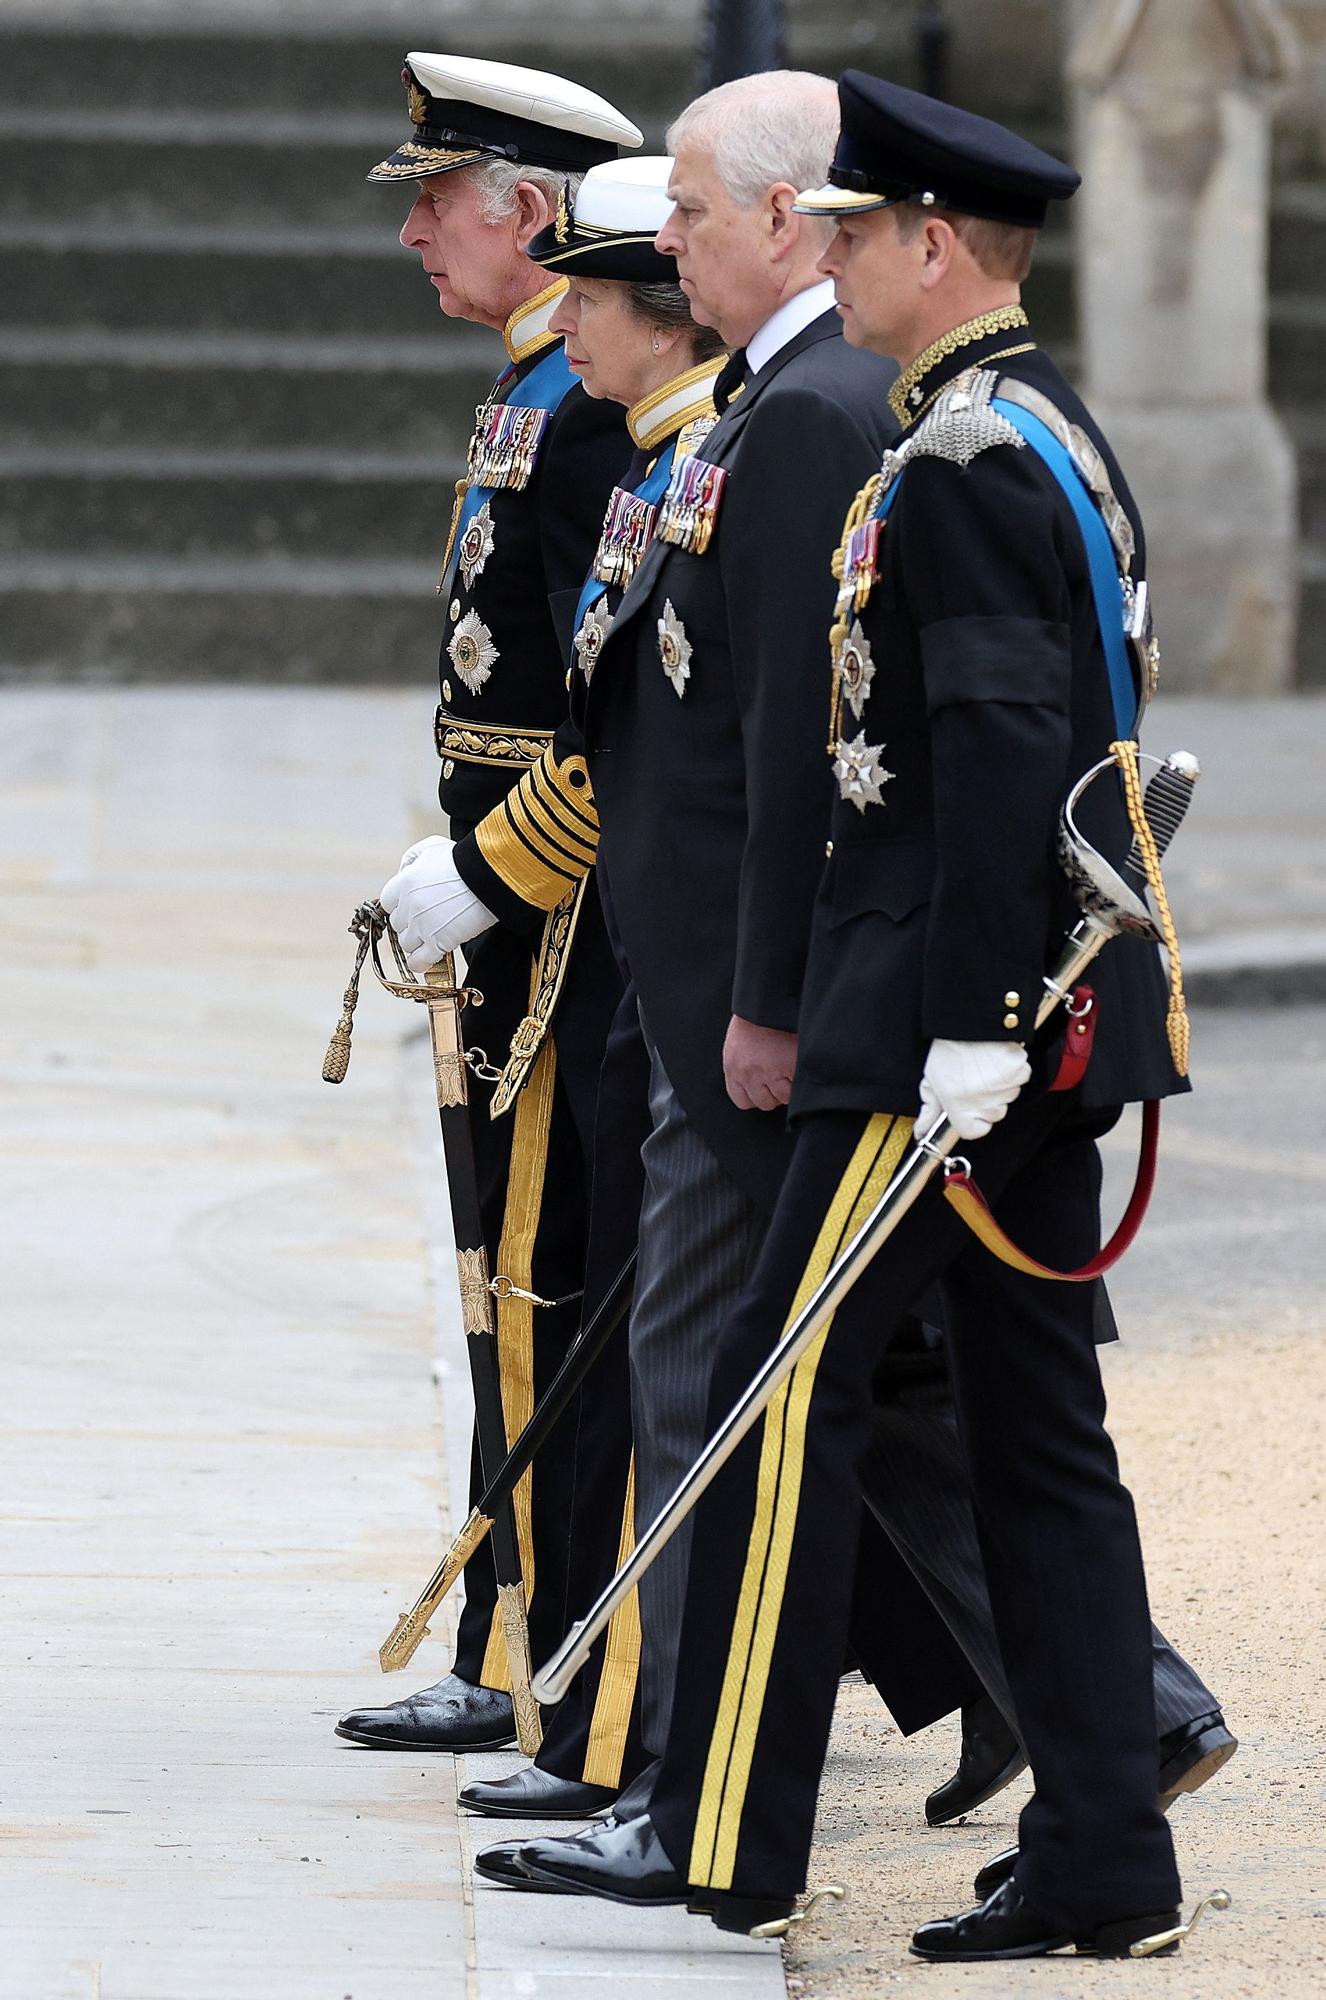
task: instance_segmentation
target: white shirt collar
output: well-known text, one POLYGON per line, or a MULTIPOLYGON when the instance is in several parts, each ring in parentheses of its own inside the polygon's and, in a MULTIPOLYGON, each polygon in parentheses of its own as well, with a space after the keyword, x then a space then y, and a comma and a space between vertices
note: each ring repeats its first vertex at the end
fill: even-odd
POLYGON ((752 374, 758 372, 802 331, 835 305, 833 280, 825 279, 785 300, 749 341, 746 350, 748 368, 752 374))

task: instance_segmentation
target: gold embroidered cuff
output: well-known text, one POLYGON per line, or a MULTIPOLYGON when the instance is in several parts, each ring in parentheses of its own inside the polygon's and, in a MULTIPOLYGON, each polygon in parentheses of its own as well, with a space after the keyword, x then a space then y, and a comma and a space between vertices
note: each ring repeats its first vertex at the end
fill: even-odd
POLYGON ((550 747, 475 830, 475 840, 485 861, 516 896, 537 908, 553 909, 593 867, 600 828, 585 760, 575 755, 558 764, 550 747))
POLYGON ((528 766, 537 762, 552 741, 553 730, 519 730, 506 725, 470 721, 462 723, 439 706, 435 715, 435 740, 438 756, 453 761, 507 768, 528 766))

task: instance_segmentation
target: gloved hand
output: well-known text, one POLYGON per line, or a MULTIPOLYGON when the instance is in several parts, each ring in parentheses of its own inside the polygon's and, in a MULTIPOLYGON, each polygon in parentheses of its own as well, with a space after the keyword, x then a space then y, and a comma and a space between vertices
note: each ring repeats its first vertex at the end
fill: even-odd
POLYGON ((942 1110, 963 1140, 973 1140, 985 1136, 1004 1114, 1032 1073, 1023 1046, 1010 1042, 970 1042, 938 1039, 931 1043, 921 1083, 921 1106, 917 1121, 918 1130, 925 1130, 942 1110))
POLYGON ((429 836, 404 854, 398 871, 383 888, 379 899, 387 912, 411 970, 422 977, 445 955, 491 928, 498 921, 461 878, 454 865, 454 842, 447 837, 429 836))

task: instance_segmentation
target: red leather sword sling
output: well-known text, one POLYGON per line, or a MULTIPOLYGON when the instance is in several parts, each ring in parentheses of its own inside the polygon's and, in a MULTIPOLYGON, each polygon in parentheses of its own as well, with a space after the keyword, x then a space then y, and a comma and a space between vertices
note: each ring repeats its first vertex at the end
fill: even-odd
MULTIPOLYGON (((1143 1104, 1140 1157, 1133 1190, 1124 1213, 1112 1237, 1094 1257, 1075 1270, 1063 1271, 1048 1267, 1019 1249, 1001 1227, 966 1166, 945 1173, 944 1197, 992 1255, 1019 1272, 1046 1280, 1080 1283, 1096 1279, 1110 1269, 1134 1242, 1150 1202, 1155 1182, 1161 1105, 1154 1099, 1143 1104)), ((1061 1062, 1050 1091, 1064 1091, 1075 1087, 1081 1080, 1090 1057, 1096 1022, 1096 998, 1091 988, 1076 986, 1069 1007, 1071 1018, 1061 1062)))

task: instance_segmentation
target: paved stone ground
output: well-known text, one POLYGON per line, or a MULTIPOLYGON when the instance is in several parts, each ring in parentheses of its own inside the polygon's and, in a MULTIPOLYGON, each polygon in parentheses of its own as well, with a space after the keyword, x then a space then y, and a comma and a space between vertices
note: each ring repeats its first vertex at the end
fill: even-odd
MULTIPOLYGON (((743 1946, 685 1918, 471 1891, 452 1760, 357 1754, 331 1735, 335 1715, 381 1692, 375 1647, 435 1559, 442 1525, 444 1432, 460 1465, 468 1419, 451 1290, 429 1290, 440 1238, 426 1058, 404 1008, 367 993, 349 1082, 336 1092, 319 1081, 321 1057, 349 966, 348 912, 431 819, 428 694, 6 691, 0 699, 0 1019, 0 1225, 5 1277, 0 1473, 0 1658, 8 1742, 0 1773, 4 1876, 0 2000, 542 2000, 621 1987, 644 2000, 771 2000, 784 1989, 776 1948, 743 1946), (441 1405, 430 1386, 440 1336, 441 1405)), ((418 1655, 419 1681, 444 1670, 444 1642, 418 1655)))

